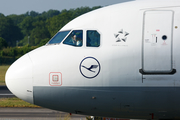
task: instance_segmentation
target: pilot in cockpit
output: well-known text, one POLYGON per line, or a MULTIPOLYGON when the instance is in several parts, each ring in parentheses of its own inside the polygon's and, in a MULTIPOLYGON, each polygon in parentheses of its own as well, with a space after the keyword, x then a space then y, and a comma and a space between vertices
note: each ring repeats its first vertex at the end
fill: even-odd
POLYGON ((83 35, 73 35, 72 38, 73 44, 76 46, 82 46, 82 37, 81 36, 83 35))

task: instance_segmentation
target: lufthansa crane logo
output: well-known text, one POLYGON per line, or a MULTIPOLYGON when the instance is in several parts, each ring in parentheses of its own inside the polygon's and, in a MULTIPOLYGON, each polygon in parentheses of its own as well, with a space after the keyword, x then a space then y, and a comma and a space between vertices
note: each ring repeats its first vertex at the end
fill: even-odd
POLYGON ((100 67, 101 69, 99 61, 95 58, 93 57, 87 57, 85 58, 81 61, 79 68, 80 69, 80 73, 85 77, 91 79, 91 78, 95 78, 100 72, 100 67))

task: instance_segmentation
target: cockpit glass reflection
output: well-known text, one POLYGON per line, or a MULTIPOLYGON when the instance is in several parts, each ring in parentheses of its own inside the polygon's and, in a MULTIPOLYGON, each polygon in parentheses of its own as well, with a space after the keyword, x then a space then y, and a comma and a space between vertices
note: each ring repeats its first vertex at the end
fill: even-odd
POLYGON ((86 38, 87 36, 86 46, 89 47, 99 47, 100 45, 100 34, 95 30, 88 30, 87 33, 86 38))
POLYGON ((61 43, 61 42, 67 35, 70 31, 60 31, 62 32, 58 32, 48 43, 49 44, 57 44, 61 43))
POLYGON ((72 45, 70 46, 75 46, 79 47, 82 46, 83 42, 83 31, 81 30, 75 30, 70 33, 70 34, 63 43, 63 44, 72 45))

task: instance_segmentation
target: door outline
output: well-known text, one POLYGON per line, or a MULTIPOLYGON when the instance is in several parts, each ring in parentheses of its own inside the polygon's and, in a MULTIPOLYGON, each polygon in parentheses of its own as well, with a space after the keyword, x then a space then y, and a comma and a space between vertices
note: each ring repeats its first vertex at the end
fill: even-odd
MULTIPOLYGON (((173 63, 172 65, 173 59, 173 28, 174 24, 173 26, 174 22, 174 11, 170 10, 148 10, 149 11, 144 11, 143 16, 143 22, 142 37, 142 69, 139 69, 139 71, 141 74, 148 75, 148 74, 151 75, 165 74, 169 75, 167 74, 174 74, 176 73, 176 69, 173 69, 173 63), (144 60, 145 62, 144 57, 144 53, 145 55, 144 51, 145 33, 145 23, 146 13, 150 11, 151 12, 156 12, 156 11, 160 12, 161 11, 161 12, 166 11, 171 11, 172 13, 171 29, 171 34, 170 34, 171 36, 170 41, 171 39, 171 44, 170 48, 171 46, 170 51, 171 49, 170 54, 170 60, 171 60, 170 62, 171 70, 167 71, 148 71, 144 70, 144 60)), ((156 41, 157 43, 157 39, 156 37, 156 41)))

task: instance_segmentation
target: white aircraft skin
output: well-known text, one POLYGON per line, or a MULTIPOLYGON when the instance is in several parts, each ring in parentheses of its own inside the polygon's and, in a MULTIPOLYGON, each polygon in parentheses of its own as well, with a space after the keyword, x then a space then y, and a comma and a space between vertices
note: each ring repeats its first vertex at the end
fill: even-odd
POLYGON ((121 118, 142 119, 180 119, 180 103, 180 53, 180 0, 173 1, 171 0, 155 1, 135 1, 113 5, 96 10, 83 15, 73 20, 63 27, 59 32, 68 31, 62 42, 50 45, 51 41, 44 46, 30 52, 23 56, 10 66, 6 74, 6 84, 11 92, 21 99, 28 102, 47 108, 73 113, 97 116, 121 118), (77 30, 82 30, 83 38, 83 43, 80 47, 64 44, 69 35, 73 35, 73 31, 77 32, 77 30), (88 30, 95 31, 94 37, 100 35, 100 42, 99 46, 87 47, 88 30))

